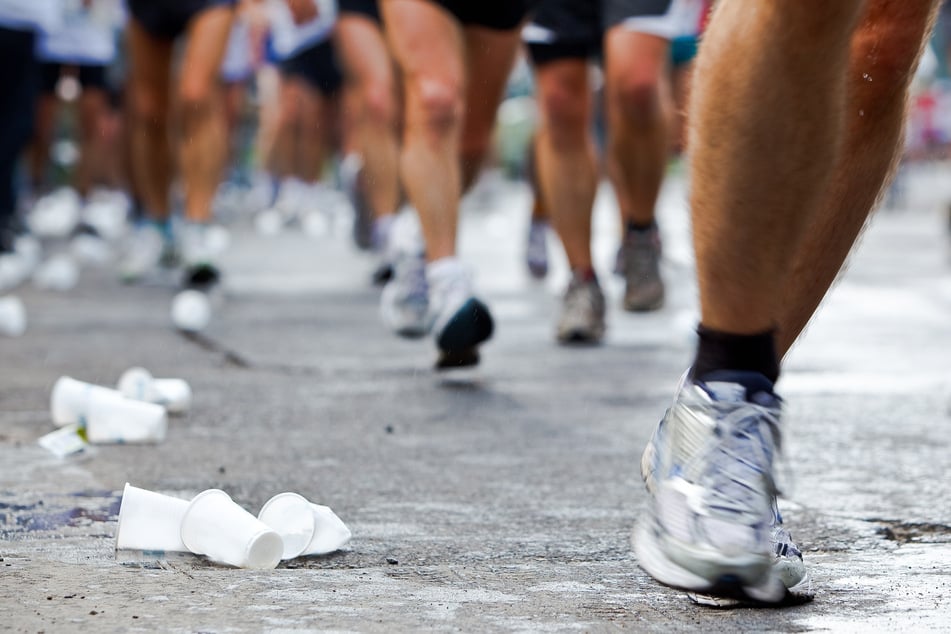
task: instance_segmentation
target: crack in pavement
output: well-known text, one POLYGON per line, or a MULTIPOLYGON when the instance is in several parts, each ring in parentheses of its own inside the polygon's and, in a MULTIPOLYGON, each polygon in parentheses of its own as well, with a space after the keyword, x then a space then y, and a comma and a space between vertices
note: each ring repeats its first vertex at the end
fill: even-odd
POLYGON ((249 369, 254 367, 252 363, 244 356, 223 344, 201 333, 184 331, 179 332, 184 339, 209 352, 222 355, 224 364, 245 369, 249 369))
POLYGON ((951 543, 951 526, 937 523, 919 522, 906 522, 898 520, 875 518, 869 518, 864 521, 881 525, 876 532, 888 540, 902 544, 911 543, 938 544, 951 543))

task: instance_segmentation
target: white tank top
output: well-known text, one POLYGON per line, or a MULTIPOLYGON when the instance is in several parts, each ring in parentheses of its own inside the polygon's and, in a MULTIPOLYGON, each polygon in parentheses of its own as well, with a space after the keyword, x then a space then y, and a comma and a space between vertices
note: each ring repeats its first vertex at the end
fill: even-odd
POLYGON ((41 28, 55 28, 60 16, 60 0, 0 0, 0 26, 25 30, 35 30, 41 28))
POLYGON ((295 24, 288 8, 283 0, 270 0, 268 7, 271 20, 271 30, 273 38, 273 49, 279 59, 284 59, 309 46, 322 42, 329 37, 336 20, 337 8, 335 0, 313 0, 318 10, 318 14, 315 19, 307 23, 300 25, 295 24))
POLYGON ((121 26, 123 14, 120 0, 93 0, 88 8, 82 0, 58 0, 62 8, 61 19, 56 27, 43 29, 38 44, 38 57, 43 61, 79 64, 97 64, 104 65, 112 62, 116 54, 116 31, 121 26))

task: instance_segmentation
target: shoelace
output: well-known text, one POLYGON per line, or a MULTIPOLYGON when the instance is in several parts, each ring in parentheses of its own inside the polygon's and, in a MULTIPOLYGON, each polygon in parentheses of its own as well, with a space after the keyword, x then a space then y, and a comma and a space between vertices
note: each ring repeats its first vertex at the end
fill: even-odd
POLYGON ((657 262, 657 249, 654 243, 653 235, 645 237, 637 237, 633 238, 627 251, 623 257, 624 263, 629 275, 633 277, 643 278, 653 275, 657 262))
POLYGON ((402 295, 406 301, 424 303, 428 301, 429 289, 426 277, 425 266, 420 260, 419 256, 407 257, 399 264, 399 275, 403 291, 402 295))
POLYGON ((729 515, 748 525, 760 524, 764 518, 762 500, 764 494, 774 498, 776 490, 771 471, 774 449, 774 438, 778 438, 778 418, 771 409, 754 404, 748 404, 741 408, 733 409, 718 421, 718 429, 723 431, 716 439, 717 445, 708 456, 709 461, 706 470, 706 487, 710 493, 708 507, 716 512, 729 515))
POLYGON ((583 315, 596 310, 594 293, 588 291, 584 284, 573 281, 566 294, 566 312, 572 315, 583 315))

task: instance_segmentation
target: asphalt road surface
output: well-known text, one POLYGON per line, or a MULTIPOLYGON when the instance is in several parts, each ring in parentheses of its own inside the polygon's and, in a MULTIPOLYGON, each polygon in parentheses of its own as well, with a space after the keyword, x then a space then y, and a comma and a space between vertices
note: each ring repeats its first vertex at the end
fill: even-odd
POLYGON ((805 553, 817 594, 811 604, 781 609, 714 610, 693 605, 680 593, 657 585, 639 569, 628 539, 646 498, 637 468, 640 453, 690 358, 697 310, 682 180, 668 182, 660 212, 669 300, 663 310, 645 316, 619 310, 622 286, 609 275, 618 233, 613 199, 604 191, 596 209, 595 252, 611 302, 608 337, 600 347, 566 348, 553 343, 554 321, 567 271, 554 238, 552 272, 544 283, 530 281, 522 261, 529 195, 521 185, 489 185, 467 202, 460 247, 497 319, 497 332, 476 372, 449 380, 432 372, 433 342, 399 340, 382 329, 378 315, 378 291, 368 284, 373 261, 351 248, 343 215, 320 236, 291 231, 272 237, 257 236, 247 218, 234 221, 227 259, 228 296, 201 337, 185 338, 169 325, 170 287, 122 287, 107 268, 86 267, 77 288, 62 294, 25 287, 18 291, 30 315, 26 335, 0 341, 0 627, 14 631, 589 631, 951 631, 951 364, 951 240, 943 207, 948 167, 914 171, 902 206, 878 213, 841 281, 787 364, 778 389, 786 399, 784 519, 805 553), (229 569, 195 556, 114 552, 114 538, 121 491, 125 483, 184 498, 217 487, 254 512, 275 493, 292 490, 333 509, 354 532, 349 546, 334 555, 294 559, 269 572, 229 569), (62 374, 108 386, 135 364, 159 377, 184 377, 195 391, 189 415, 171 419, 167 440, 157 445, 99 445, 82 455, 58 459, 36 443, 53 428, 48 409, 50 387, 62 374))

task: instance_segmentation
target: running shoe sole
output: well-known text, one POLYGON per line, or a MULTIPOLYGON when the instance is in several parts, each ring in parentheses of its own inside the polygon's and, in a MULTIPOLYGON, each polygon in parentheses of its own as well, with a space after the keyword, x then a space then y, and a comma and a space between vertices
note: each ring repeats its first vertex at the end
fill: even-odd
POLYGON ((221 275, 217 268, 213 266, 205 264, 201 264, 187 269, 184 273, 182 284, 184 288, 206 292, 216 287, 221 281, 221 275))
POLYGON ((658 310, 662 308, 664 304, 665 298, 663 292, 657 298, 653 298, 649 301, 639 302, 624 300, 623 304, 624 311, 637 313, 642 312, 650 312, 658 310))
POLYGON ((785 599, 787 591, 781 580, 770 573, 772 560, 769 555, 746 555, 728 559, 715 551, 701 549, 685 544, 679 545, 693 564, 700 563, 711 571, 709 578, 698 574, 681 565, 665 554, 659 542, 647 523, 640 522, 632 535, 633 546, 641 567, 657 580, 667 586, 700 596, 721 597, 751 604, 777 604, 785 599))
POLYGON ((602 340, 606 329, 588 329, 579 327, 558 334, 557 339, 560 344, 568 346, 575 346, 598 345, 602 340))
POLYGON ((479 300, 473 298, 468 300, 459 308, 439 334, 436 342, 441 354, 436 366, 438 370, 452 367, 464 367, 477 364, 479 360, 477 347, 492 336, 494 325, 489 309, 479 300))
POLYGON ((375 286, 383 286, 393 278, 394 272, 392 264, 384 263, 377 267, 372 274, 372 281, 375 286))

